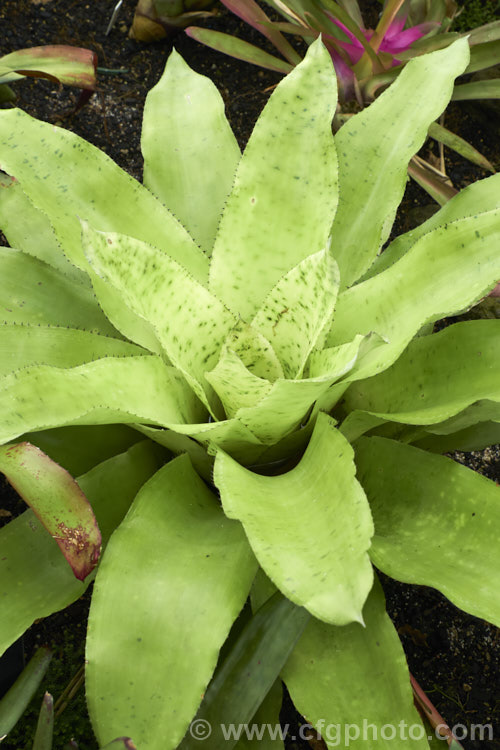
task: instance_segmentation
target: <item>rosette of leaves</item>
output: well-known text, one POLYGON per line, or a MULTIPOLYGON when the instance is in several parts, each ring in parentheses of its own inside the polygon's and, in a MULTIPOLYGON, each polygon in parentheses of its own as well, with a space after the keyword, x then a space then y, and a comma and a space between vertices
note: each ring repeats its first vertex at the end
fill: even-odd
MULTIPOLYGON (((143 128, 144 187, 74 134, 34 120, 17 110, 0 113, 0 164, 5 173, 0 204, 0 223, 13 249, 1 248, 0 468, 32 507, 1 530, 2 650, 36 620, 77 600, 97 573, 88 625, 86 686, 90 717, 101 745, 125 735, 147 750, 199 746, 187 731, 195 714, 213 724, 205 748, 236 745, 221 735, 220 722, 277 722, 280 700, 276 679, 281 674, 299 711, 312 723, 417 723, 405 659, 371 564, 399 580, 434 586, 467 612, 500 623, 500 599, 497 585, 499 510, 496 484, 439 454, 456 446, 467 451, 499 440, 498 320, 470 320, 431 334, 432 322, 469 307, 489 292, 500 276, 500 176, 492 176, 467 188, 420 227, 393 240, 381 255, 405 188, 407 165, 452 94, 454 80, 469 64, 468 42, 462 41, 411 62, 387 91, 332 136, 331 121, 336 109, 336 80, 330 55, 319 40, 273 92, 242 155, 224 115, 222 99, 209 80, 192 72, 175 51, 146 103, 143 128)), ((427 749, 427 739, 402 739, 399 746, 427 749)), ((371 747, 387 747, 380 735, 371 747)))
MULTIPOLYGON (((321 35, 334 61, 339 87, 339 101, 342 111, 336 122, 337 126, 351 113, 366 105, 399 75, 409 60, 422 54, 445 47, 460 37, 468 38, 472 56, 463 74, 487 75, 487 80, 458 80, 451 97, 452 101, 491 99, 500 98, 500 80, 494 75, 500 60, 500 20, 470 30, 458 32, 454 30, 453 21, 460 11, 455 0, 435 0, 431 3, 420 0, 384 0, 377 26, 373 29, 366 26, 358 0, 274 0, 259 4, 256 0, 220 0, 224 6, 263 35, 280 56, 272 54, 233 35, 191 25, 185 30, 189 36, 225 54, 274 71, 288 73, 303 57, 288 40, 286 36, 300 37, 308 44, 321 35), (266 12, 268 8, 275 12, 272 19, 266 12), (284 20, 275 20, 278 15, 284 20)), ((445 172, 443 157, 439 168, 417 156, 409 164, 409 174, 441 205, 457 193, 445 172)), ((429 136, 440 144, 440 149, 446 146, 489 172, 495 171, 489 160, 469 143, 445 127, 442 121, 429 124, 429 136)))

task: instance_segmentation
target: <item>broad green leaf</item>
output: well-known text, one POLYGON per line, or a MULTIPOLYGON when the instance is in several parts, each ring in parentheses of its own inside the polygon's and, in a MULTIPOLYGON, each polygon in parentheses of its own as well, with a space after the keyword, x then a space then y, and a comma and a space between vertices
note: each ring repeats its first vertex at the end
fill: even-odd
POLYGON ((385 600, 377 580, 364 608, 365 627, 355 623, 339 628, 312 619, 284 668, 282 675, 296 707, 320 733, 329 748, 348 747, 354 750, 390 750, 396 747, 408 750, 429 750, 424 730, 419 734, 420 718, 413 704, 409 675, 403 650, 398 635, 385 610, 385 600), (404 722, 405 736, 386 740, 387 732, 381 732, 385 724, 398 730, 404 722), (407 739, 410 725, 413 729, 412 735, 421 739, 407 739))
POLYGON ((148 353, 136 346, 125 341, 75 329, 38 325, 0 324, 0 377, 16 370, 33 365, 45 364, 63 368, 69 368, 108 356, 134 356, 148 353))
POLYGON ((52 658, 52 651, 44 646, 37 649, 34 655, 14 684, 0 701, 0 743, 9 732, 10 732, 24 712, 40 684, 52 658))
POLYGON ((455 604, 469 613, 498 625, 500 621, 500 596, 494 571, 499 569, 498 525, 500 521, 499 490, 494 482, 452 460, 383 438, 372 437, 359 439, 356 444, 356 463, 374 515, 375 531, 370 554, 375 565, 388 575, 402 581, 436 587, 455 604))
POLYGON ((0 64, 9 68, 19 74, 48 78, 64 84, 92 90, 96 89, 96 76, 97 54, 91 50, 67 45, 46 45, 17 50, 1 57, 0 64))
POLYGON ((313 351, 309 360, 309 378, 331 377, 340 378, 349 373, 360 363, 365 355, 376 347, 383 346, 388 342, 373 331, 366 335, 356 335, 351 342, 332 347, 328 347, 318 351, 313 351))
POLYGON ((276 593, 259 609, 245 626, 208 687, 201 704, 188 732, 180 745, 178 750, 193 750, 197 747, 200 739, 194 732, 197 725, 211 728, 210 736, 203 737, 203 744, 206 750, 218 750, 222 747, 229 749, 237 745, 239 728, 249 724, 258 708, 273 685, 286 661, 311 617, 307 611, 294 605, 280 593, 276 593), (228 738, 228 731, 232 728, 236 731, 228 738))
POLYGON ((206 378, 220 398, 226 414, 230 418, 234 417, 240 408, 252 408, 264 398, 272 390, 272 385, 268 380, 258 377, 249 370, 236 353, 225 345, 220 358, 215 368, 205 375, 206 378))
POLYGON ((283 368, 271 344, 265 336, 249 324, 240 321, 235 328, 231 331, 226 339, 226 345, 235 352, 249 371, 258 377, 272 382, 284 377, 283 368))
POLYGON ((292 379, 301 377, 309 355, 315 347, 322 348, 322 333, 330 328, 340 281, 336 262, 331 256, 327 248, 304 259, 277 282, 256 313, 251 324, 270 341, 282 365, 285 377, 292 379))
POLYGON ((138 422, 169 425, 179 423, 197 423, 203 418, 204 412, 178 371, 163 364, 160 358, 152 355, 136 357, 109 357, 70 369, 62 369, 43 365, 30 367, 0 378, 0 410, 4 416, 0 425, 0 442, 7 442, 27 432, 72 424, 109 424, 120 422, 131 424, 138 422))
POLYGON ((0 447, 0 470, 23 499, 29 505, 48 533, 54 539, 77 579, 82 581, 90 574, 97 564, 101 548, 101 534, 90 503, 73 477, 63 468, 53 461, 36 446, 26 442, 22 442, 13 445, 0 447))
POLYGON ((477 401, 454 416, 441 422, 427 426, 428 431, 437 435, 449 435, 486 421, 500 422, 500 404, 496 398, 494 400, 486 399, 477 401))
POLYGON ((457 101, 472 100, 476 99, 480 100, 485 99, 500 99, 500 79, 494 79, 492 80, 483 80, 459 85, 455 87, 453 92, 452 101, 457 101))
POLYGON ((233 188, 225 207, 215 242, 210 273, 210 289, 231 308, 249 322, 278 280, 293 267, 310 255, 326 247, 336 206, 336 154, 330 127, 336 104, 336 80, 333 74, 331 58, 320 42, 311 45, 304 61, 279 83, 269 100, 254 129, 238 167, 233 188))
POLYGON ((105 743, 121 732, 130 735, 142 750, 169 750, 177 747, 200 703, 204 691, 215 668, 219 650, 244 603, 256 570, 256 564, 240 525, 225 518, 214 496, 193 470, 188 457, 181 456, 165 466, 141 490, 125 520, 114 534, 102 559, 95 586, 90 614, 87 644, 87 696, 91 718, 99 741, 105 743))
POLYGON ((344 407, 349 412, 362 410, 382 419, 413 424, 429 424, 441 422, 458 413, 477 401, 486 399, 500 403, 500 381, 498 374, 500 367, 500 321, 484 319, 457 323, 444 329, 439 333, 415 338, 393 366, 374 377, 353 383, 344 395, 344 407))
POLYGON ((238 742, 235 746, 237 750, 283 750, 284 746, 282 736, 282 732, 279 721, 283 695, 281 680, 277 679, 270 691, 249 723, 249 727, 255 727, 257 731, 255 732, 253 737, 247 736, 243 733, 238 742))
POLYGON ((144 112, 141 143, 144 157, 144 183, 173 213, 184 225, 203 250, 211 252, 222 210, 233 183, 235 171, 241 155, 237 142, 224 113, 224 102, 211 80, 194 72, 174 49, 167 62, 163 76, 147 96, 144 112))
POLYGON ((135 425, 134 428, 139 432, 166 448, 175 455, 188 454, 192 464, 197 473, 210 483, 212 482, 213 468, 214 459, 209 455, 202 445, 185 434, 181 434, 172 430, 164 429, 159 429, 142 425, 135 425))
POLYGON ((406 172, 409 160, 420 148, 427 136, 427 128, 442 112, 451 97, 454 78, 465 70, 469 57, 467 40, 458 40, 448 48, 411 60, 402 71, 395 82, 371 105, 350 119, 335 136, 336 149, 339 156, 339 206, 332 226, 332 252, 340 267, 341 283, 344 289, 358 279, 369 267, 389 235, 398 206, 402 198, 406 184, 406 172))
POLYGON ((185 31, 188 36, 209 47, 230 56, 265 68, 274 71, 285 74, 290 73, 294 67, 291 64, 277 57, 266 52, 260 48, 232 35, 212 30, 194 26, 188 26, 185 31))
POLYGON ((385 346, 376 348, 366 355, 353 377, 359 379, 373 375, 390 366, 424 324, 457 312, 476 302, 492 288, 500 276, 500 257, 496 249, 500 238, 500 210, 496 209, 473 217, 453 221, 426 234, 399 260, 382 273, 357 285, 340 295, 337 302, 334 321, 327 344, 331 346, 351 341, 357 334, 366 334, 374 330, 389 342, 385 346))
POLYGON ((88 286, 88 280, 83 273, 67 260, 59 244, 49 219, 47 215, 37 209, 21 188, 19 182, 3 173, 0 177, 0 226, 11 247, 22 251, 36 257, 78 281, 79 280, 88 286))
POLYGON ((472 45, 470 51, 470 62, 465 72, 467 74, 479 71, 500 64, 500 41, 496 40, 495 41, 472 45))
POLYGON ((429 451, 439 453, 447 453, 455 450, 462 451, 467 451, 482 450, 492 445, 500 444, 500 422, 486 421, 465 428, 449 435, 434 435, 430 431, 422 430, 420 435, 410 441, 415 447, 429 451))
POLYGON ((314 379, 296 380, 278 380, 272 386, 268 394, 253 407, 241 407, 236 414, 236 418, 258 437, 261 442, 267 445, 271 445, 282 439, 293 430, 306 424, 313 404, 329 391, 330 386, 337 379, 335 374, 314 379))
POLYGON ((53 731, 54 723, 54 707, 52 695, 46 692, 42 701, 33 744, 33 750, 52 750, 53 731))
POLYGON ((69 131, 34 119, 18 109, 0 111, 0 162, 2 169, 20 182, 23 190, 37 208, 43 211, 49 216, 55 232, 66 255, 78 267, 85 269, 87 265, 81 246, 80 219, 88 220, 101 231, 118 231, 150 243, 166 251, 185 266, 199 281, 207 279, 209 261, 180 224, 155 196, 116 165, 106 154, 69 131), (16 148, 19 142, 23 143, 23 149, 16 148))
MULTIPOLYGON (((2 550, 0 561, 0 595, 2 602, 2 617, 0 623, 0 655, 35 621, 59 611, 78 599, 83 594, 93 578, 93 573, 83 582, 78 581, 62 556, 58 546, 30 509, 4 526, 0 531, 0 546, 2 550)), ((112 532, 125 515, 136 493, 142 485, 161 466, 161 449, 149 442, 143 441, 123 454, 103 462, 86 474, 78 478, 78 484, 91 503, 101 530, 104 548, 112 532)))
POLYGON ((228 332, 236 324, 236 319, 223 304, 174 260, 150 245, 120 234, 96 232, 87 225, 83 230, 86 254, 94 270, 122 294, 126 305, 135 313, 151 324, 161 345, 174 365, 183 373, 196 394, 215 415, 217 404, 210 386, 204 377, 204 373, 212 369, 216 363, 224 340, 228 332))
POLYGON ((44 262, 19 251, 5 247, 0 247, 0 275, 3 281, 0 291, 0 320, 7 323, 22 323, 61 326, 67 326, 95 332, 110 336, 119 336, 99 307, 90 286, 80 284, 44 262))
POLYGON ((36 445, 55 461, 66 469, 73 476, 80 476, 104 461, 126 451, 142 439, 136 431, 124 425, 93 425, 91 426, 77 426, 57 428, 24 434, 21 438, 36 445))
POLYGON ((376 259, 362 280, 368 279, 381 272, 397 261, 421 238, 426 234, 439 227, 444 227, 450 222, 500 208, 500 173, 473 183, 464 188, 448 201, 434 214, 429 219, 410 231, 397 237, 376 259))
POLYGON ((296 468, 281 476, 264 476, 252 473, 221 452, 217 454, 214 470, 214 482, 219 489, 226 516, 240 519, 261 567, 287 597, 322 620, 340 625, 361 619, 361 610, 373 580, 367 552, 373 530, 369 509, 363 491, 356 480, 352 449, 327 415, 319 414, 307 451, 296 468), (314 555, 309 547, 314 539, 314 555))

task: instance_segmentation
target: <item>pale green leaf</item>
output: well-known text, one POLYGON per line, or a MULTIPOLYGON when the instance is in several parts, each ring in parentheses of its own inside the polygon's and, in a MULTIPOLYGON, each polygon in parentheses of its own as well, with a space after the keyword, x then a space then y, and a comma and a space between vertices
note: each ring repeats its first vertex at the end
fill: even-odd
POLYGON ((349 413, 359 409, 386 420, 414 424, 431 424, 441 422, 457 414, 478 400, 490 400, 500 405, 500 380, 498 376, 500 369, 500 321, 484 319, 457 323, 429 336, 416 337, 393 366, 374 377, 353 383, 344 395, 344 407, 349 413))
POLYGON ((450 459, 382 438, 360 438, 356 445, 356 461, 361 481, 369 499, 374 518, 375 530, 370 555, 375 565, 388 575, 399 580, 437 588, 455 604, 469 613, 500 625, 500 595, 495 572, 500 568, 500 552, 498 544, 498 529, 500 522, 500 491, 494 482, 450 459))
POLYGON ((273 382, 278 379, 284 377, 283 368, 271 344, 265 336, 249 324, 239 321, 236 327, 231 331, 226 339, 226 345, 235 352, 249 371, 258 377, 273 382))
POLYGON ((301 377, 308 358, 314 347, 322 347, 321 334, 330 327, 340 281, 336 262, 331 256, 328 249, 324 249, 304 259, 277 282, 256 313, 251 324, 270 341, 282 365, 285 377, 292 379, 301 377))
POLYGON ((361 609, 372 584, 372 573, 366 552, 373 529, 369 509, 363 492, 356 480, 352 449, 327 415, 320 414, 306 453, 296 468, 281 476, 264 476, 252 473, 221 452, 217 454, 214 470, 214 481, 220 492, 224 510, 228 516, 240 520, 262 568, 287 597, 321 619, 340 625, 361 619, 361 609), (314 553, 309 543, 314 538, 314 553))
POLYGON ((71 263, 67 259, 60 246, 49 219, 47 215, 37 209, 22 189, 20 183, 6 175, 2 174, 0 178, 0 226, 7 239, 10 246, 34 256, 45 262, 69 276, 88 284, 84 274, 71 263))
POLYGON ((235 352, 225 345, 220 358, 215 368, 205 376, 221 400, 226 415, 232 419, 240 408, 252 408, 268 394, 272 388, 271 383, 267 380, 256 376, 247 368, 235 352))
POLYGON ((398 635, 385 610, 385 600, 380 585, 376 582, 364 608, 365 627, 355 623, 339 628, 312 619, 290 658, 282 674, 295 706, 319 732, 329 748, 348 747, 354 750, 391 750, 396 747, 408 750, 428 750, 426 734, 414 705, 406 660, 398 635), (389 731, 381 732, 385 724, 398 731, 403 721, 405 736, 385 740, 389 731), (421 739, 409 739, 409 727, 413 727, 412 736, 421 739))
POLYGON ((101 231, 119 231, 160 247, 181 263, 201 282, 207 278, 209 261, 180 224, 155 196, 116 165, 106 154, 69 131, 34 119, 19 109, 0 110, 0 162, 2 169, 20 182, 23 190, 37 208, 43 211, 49 216, 55 232, 67 257, 78 267, 85 269, 87 265, 81 246, 79 218, 88 220, 101 231))
POLYGON ((376 348, 365 356, 352 378, 370 377, 391 365, 424 324, 457 312, 476 302, 492 288, 500 276, 500 256, 498 252, 500 237, 500 210, 496 209, 473 217, 455 220, 422 236, 400 260, 373 278, 363 282, 340 294, 337 303, 334 321, 328 341, 329 346, 349 342, 358 334, 366 334, 374 330, 389 342, 385 346, 376 348))
POLYGON ((215 668, 219 651, 247 597, 256 569, 256 563, 240 525, 225 518, 214 496, 193 470, 188 458, 184 456, 174 460, 157 473, 140 492, 125 520, 114 534, 102 559, 95 586, 89 620, 86 680, 89 711, 99 742, 104 743, 121 734, 128 734, 143 750, 172 750, 177 747, 201 701, 203 693, 215 668))
POLYGON ((107 356, 132 356, 148 353, 131 343, 90 332, 73 329, 39 325, 0 324, 0 377, 18 369, 34 365, 44 364, 62 368, 71 368, 107 356))
POLYGON ((104 315, 98 305, 90 286, 80 284, 44 262, 14 249, 0 247, 0 273, 2 280, 0 291, 0 321, 8 323, 22 323, 61 326, 66 326, 92 331, 111 336, 119 335, 104 315))
MULTIPOLYGON (((36 620, 49 615, 67 606, 80 597, 93 579, 93 574, 83 582, 78 581, 62 556, 56 543, 38 520, 32 511, 28 510, 10 522, 0 530, 0 544, 2 551, 0 559, 0 595, 2 599, 2 617, 0 623, 0 655, 36 620)), ((102 534, 104 546, 113 530, 121 521, 139 488, 160 467, 158 448, 145 441, 132 447, 125 453, 109 459, 78 479, 78 484, 92 504, 102 534)))
POLYGON ((458 40, 447 48, 412 60, 407 64, 393 84, 371 105, 350 119, 334 136, 339 160, 339 205, 332 228, 332 252, 339 265, 342 288, 348 287, 367 270, 388 237, 406 185, 408 162, 426 140, 428 126, 442 113, 452 94, 454 78, 463 72, 469 60, 467 40, 458 40))
POLYGON ((203 250, 210 254, 224 204, 231 189, 237 165, 241 156, 237 142, 224 113, 224 102, 211 80, 194 72, 174 49, 168 60, 163 76, 147 96, 144 111, 141 142, 144 159, 144 183, 173 213, 184 225, 203 250))
POLYGON ((433 230, 455 220, 474 216, 480 213, 500 208, 500 173, 473 183, 461 190, 426 221, 392 241, 384 252, 379 255, 363 278, 364 280, 380 273, 398 260, 423 236, 433 230))
POLYGON ((440 453, 447 453, 455 450, 460 451, 469 451, 482 450, 493 445, 500 444, 500 422, 489 421, 485 421, 464 428, 448 435, 440 435, 432 434, 430 431, 422 430, 420 434, 410 441, 416 447, 433 452, 440 453))
POLYGON ((223 304, 174 260, 152 246, 121 234, 97 232, 85 224, 83 230, 86 254, 95 272, 119 291, 128 307, 151 325, 158 339, 170 360, 184 375, 197 395, 215 415, 217 404, 210 386, 203 376, 216 364, 224 340, 237 320, 223 304))
POLYGON ((305 59, 277 87, 271 96, 252 133, 236 173, 234 186, 225 207, 215 242, 210 273, 210 285, 214 293, 247 321, 254 315, 272 288, 284 274, 311 254, 326 247, 336 206, 336 154, 330 127, 336 105, 336 83, 330 56, 319 41, 311 46, 305 59))
POLYGON ((0 442, 5 443, 29 431, 72 424, 107 424, 119 422, 131 424, 139 422, 169 426, 173 424, 197 423, 203 418, 204 412, 178 371, 165 365, 158 357, 151 355, 136 357, 109 357, 70 369, 62 369, 43 365, 30 367, 3 377, 0 381, 0 410, 3 416, 0 426, 0 442))

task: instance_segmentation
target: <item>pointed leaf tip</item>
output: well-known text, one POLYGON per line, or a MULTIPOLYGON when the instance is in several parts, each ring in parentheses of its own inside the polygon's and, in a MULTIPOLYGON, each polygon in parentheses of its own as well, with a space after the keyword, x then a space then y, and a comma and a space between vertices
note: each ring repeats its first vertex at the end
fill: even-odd
POLYGON ((46 529, 56 541, 78 580, 84 580, 98 563, 101 545, 101 534, 91 506, 78 484, 68 472, 52 460, 32 443, 24 442, 19 444, 1 446, 0 451, 0 470, 4 473, 11 484, 32 509, 46 529))

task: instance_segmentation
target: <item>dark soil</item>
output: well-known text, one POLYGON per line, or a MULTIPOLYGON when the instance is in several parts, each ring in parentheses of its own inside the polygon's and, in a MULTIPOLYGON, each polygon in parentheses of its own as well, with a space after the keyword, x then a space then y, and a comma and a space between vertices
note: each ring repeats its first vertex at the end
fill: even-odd
MULTIPOLYGON (((119 74, 100 74, 98 91, 78 114, 72 114, 79 93, 69 88, 59 89, 47 81, 32 80, 17 83, 18 105, 35 117, 67 127, 105 151, 136 178, 141 178, 140 128, 145 95, 160 77, 173 42, 169 41, 145 45, 129 39, 127 33, 132 17, 135 0, 125 0, 116 25, 107 38, 105 32, 114 3, 95 0, 1 0, 0 13, 2 54, 24 47, 55 43, 88 47, 98 53, 100 67, 122 70, 119 74)), ((413 674, 450 725, 493 724, 495 739, 491 742, 463 740, 465 749, 500 748, 500 702, 498 688, 500 651, 499 630, 454 608, 439 592, 423 587, 408 586, 383 578, 389 610, 400 635, 413 674)), ((203 47, 181 34, 175 39, 175 47, 195 70, 212 78, 225 99, 227 114, 242 147, 279 76, 225 57, 203 47)), ((55 646, 55 657, 44 685, 57 697, 81 663, 88 596, 65 611, 34 625, 24 639, 28 657, 38 643, 49 642, 55 646)), ((457 104, 449 108, 445 121, 486 155, 500 169, 499 134, 500 122, 496 108, 457 104)), ((81 750, 97 749, 89 723, 84 718, 84 699, 82 691, 59 720, 54 750, 60 750, 72 735, 78 738, 81 750)), ((411 227, 434 209, 430 197, 414 184, 410 184, 396 225, 399 232, 411 227)), ((486 175, 481 170, 447 152, 448 174, 458 188, 486 175)), ((500 475, 498 453, 491 451, 460 458, 498 482, 500 475)), ((231 32, 262 45, 261 38, 224 11, 210 25, 231 32)), ((36 719, 34 707, 19 732, 2 745, 8 750, 29 746, 36 719)), ((0 526, 23 507, 7 486, 0 483, 0 526)), ((293 724, 293 710, 287 705, 283 721, 293 724)), ((288 739, 287 748, 307 747, 288 739)))

